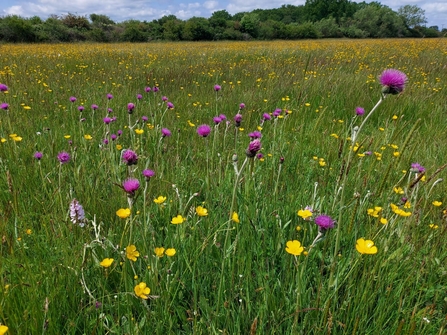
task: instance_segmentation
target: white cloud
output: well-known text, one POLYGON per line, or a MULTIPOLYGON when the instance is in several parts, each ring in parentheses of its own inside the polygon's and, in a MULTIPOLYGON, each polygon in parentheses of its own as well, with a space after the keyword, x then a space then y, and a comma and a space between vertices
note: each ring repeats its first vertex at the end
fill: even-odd
POLYGON ((203 3, 203 7, 211 11, 217 8, 219 5, 218 1, 206 1, 203 3))

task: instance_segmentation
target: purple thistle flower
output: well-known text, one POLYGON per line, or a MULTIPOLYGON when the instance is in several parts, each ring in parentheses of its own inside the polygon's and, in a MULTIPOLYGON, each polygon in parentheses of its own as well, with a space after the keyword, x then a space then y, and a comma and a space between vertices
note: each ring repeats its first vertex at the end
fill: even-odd
POLYGON ((255 131, 248 134, 248 135, 252 140, 256 139, 260 139, 262 136, 261 132, 257 131, 255 131))
POLYGON ((220 117, 216 116, 217 117, 213 117, 213 122, 217 125, 222 122, 222 119, 220 117))
POLYGON ((114 112, 113 111, 113 109, 111 108, 107 108, 107 112, 110 113, 114 112))
POLYGON ((161 131, 163 139, 165 137, 169 137, 171 136, 171 132, 170 130, 166 128, 162 128, 161 131))
POLYGON ((272 115, 275 117, 277 117, 281 114, 282 110, 279 108, 275 109, 275 110, 272 115))
POLYGON ((0 91, 3 92, 8 91, 8 87, 4 84, 0 83, 0 91))
POLYGON ((316 217, 314 221, 321 231, 325 231, 334 227, 335 221, 330 216, 324 215, 320 215, 316 217))
POLYGON ((174 104, 171 102, 167 102, 167 108, 169 109, 173 109, 174 108, 174 104))
POLYGON ((360 107, 356 107, 355 109, 356 115, 360 116, 364 115, 365 111, 364 108, 360 107))
POLYGON ((0 105, 0 109, 7 110, 9 108, 9 104, 7 103, 1 103, 0 105))
POLYGON ((143 176, 145 177, 146 181, 149 181, 154 175, 155 177, 155 173, 154 171, 149 169, 146 169, 142 171, 143 176))
POLYGON ((385 94, 397 94, 403 91, 408 80, 407 76, 402 72, 398 70, 394 69, 387 69, 382 72, 379 78, 381 85, 383 86, 382 91, 385 94))
POLYGON ((145 92, 150 92, 152 90, 151 87, 145 87, 145 92))
POLYGON ((234 119, 236 127, 240 127, 242 120, 242 115, 239 113, 235 115, 234 119))
POLYGON ((134 165, 136 165, 138 161, 138 157, 136 153, 133 151, 129 149, 128 149, 124 151, 122 155, 122 159, 125 164, 129 166, 134 165))
POLYGON ((264 113, 263 116, 263 121, 266 121, 271 120, 271 117, 269 113, 264 113))
POLYGON ((75 199, 73 199, 70 204, 69 206, 70 214, 70 219, 73 224, 77 224, 81 227, 85 227, 85 213, 83 208, 81 204, 75 199))
POLYGON ((258 153, 256 156, 256 158, 260 160, 260 159, 264 158, 264 155, 262 153, 258 153))
POLYGON ((126 180, 125 180, 122 185, 125 192, 129 194, 130 195, 134 195, 135 191, 137 191, 140 185, 139 180, 134 178, 130 178, 126 180))
POLYGON ((155 93, 159 91, 159 87, 155 86, 152 88, 153 93, 154 92, 155 93))
POLYGON ((97 110, 99 108, 98 105, 94 104, 91 105, 92 110, 97 110))
POLYGON ((141 118, 143 122, 147 122, 148 121, 148 117, 146 116, 142 116, 141 118))
POLYGON ((113 117, 111 118, 112 122, 115 122, 117 119, 116 115, 115 117, 113 117))
POLYGON ((211 127, 209 125, 205 124, 198 126, 197 131, 198 135, 203 136, 201 137, 206 137, 210 134, 211 130, 211 127))
POLYGON ((104 116, 103 121, 105 124, 110 124, 112 121, 113 120, 109 117, 105 117, 104 116))
POLYGON ((240 103, 239 108, 241 110, 245 108, 246 106, 244 103, 240 103))
POLYGON ((165 102, 169 100, 166 96, 162 96, 162 101, 165 102))
POLYGON ((74 103, 72 102, 74 102, 78 99, 77 98, 73 96, 72 96, 69 98, 70 102, 74 103))
POLYGON ((84 109, 84 106, 80 105, 82 106, 78 106, 77 108, 80 112, 84 111, 85 107, 84 109))
POLYGON ((115 134, 111 134, 111 140, 114 141, 117 139, 117 135, 115 134))
POLYGON ((33 157, 37 160, 40 161, 43 156, 42 152, 35 152, 33 157))
POLYGON ((251 158, 255 157, 257 153, 261 148, 261 143, 259 139, 254 139, 256 140, 251 141, 246 151, 246 153, 247 157, 251 158))
POLYGON ((133 111, 135 107, 134 103, 128 103, 127 107, 129 115, 130 114, 133 112, 133 111))
POLYGON ((106 138, 104 139, 103 140, 103 144, 105 144, 105 145, 109 144, 109 140, 106 138))
POLYGON ((219 91, 221 90, 221 86, 216 84, 215 86, 214 84, 214 91, 218 92, 219 91))
POLYGON ((425 168, 421 165, 418 163, 412 163, 411 166, 411 171, 417 173, 421 173, 425 172, 425 168))
POLYGON ((141 100, 143 96, 141 94, 137 94, 137 96, 136 96, 138 100, 141 100))
POLYGON ((221 114, 220 113, 219 118, 221 118, 222 121, 226 120, 227 118, 225 114, 221 114))
POLYGON ((69 162, 71 158, 69 154, 70 153, 68 153, 64 151, 63 151, 59 153, 58 152, 57 158, 61 164, 64 164, 69 162))
POLYGON ((121 131, 123 130, 118 130, 117 132, 118 136, 121 136, 123 132, 121 131))
POLYGON ((109 93, 106 95, 108 100, 109 100, 113 99, 113 95, 109 93))

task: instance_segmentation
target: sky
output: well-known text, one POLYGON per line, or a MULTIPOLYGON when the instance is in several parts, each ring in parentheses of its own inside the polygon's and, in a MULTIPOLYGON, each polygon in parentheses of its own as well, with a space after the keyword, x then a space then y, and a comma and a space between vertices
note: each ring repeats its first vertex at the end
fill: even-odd
MULTIPOLYGON (((62 15, 69 13, 81 16, 88 16, 93 13, 106 15, 116 22, 120 22, 131 19, 151 21, 166 15, 175 15, 178 19, 186 20, 194 16, 209 18, 214 11, 226 10, 232 15, 239 12, 250 11, 258 8, 263 9, 280 8, 283 4, 304 5, 305 0, 294 0, 287 2, 276 0, 197 0, 193 1, 181 0, 80 0, 0 0, 0 16, 11 15, 18 15, 24 17, 38 16, 45 20, 51 14, 62 15)), ((388 6, 396 11, 403 5, 415 5, 425 10, 425 15, 427 19, 427 27, 436 25, 441 29, 447 27, 447 0, 376 0, 382 4, 388 6)))

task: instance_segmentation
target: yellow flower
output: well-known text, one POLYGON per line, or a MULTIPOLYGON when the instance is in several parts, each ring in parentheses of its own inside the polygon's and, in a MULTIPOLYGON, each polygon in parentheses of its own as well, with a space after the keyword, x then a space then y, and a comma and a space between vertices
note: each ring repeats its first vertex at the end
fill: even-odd
POLYGON ((128 245, 130 246, 126 247, 126 257, 130 260, 134 261, 135 262, 140 255, 140 254, 137 250, 135 245, 128 245))
POLYGON ((5 138, 1 138, 0 141, 2 143, 6 142, 7 140, 5 138))
POLYGON ((388 222, 388 220, 387 219, 382 217, 381 219, 380 217, 380 223, 385 224, 389 223, 388 222))
POLYGON ((30 110, 32 108, 29 106, 24 106, 22 107, 26 110, 30 110))
POLYGON ((161 204, 165 202, 166 201, 166 197, 162 196, 157 197, 159 198, 154 199, 154 202, 157 204, 161 204))
POLYGON ((329 136, 336 138, 337 140, 339 137, 337 134, 333 133, 329 136))
POLYGON ((189 120, 187 121, 189 126, 194 127, 195 127, 195 124, 193 123, 189 120))
POLYGON ((297 215, 304 219, 304 220, 308 220, 311 216, 312 218, 313 213, 308 209, 303 209, 305 210, 299 210, 297 213, 297 215))
POLYGON ((291 241, 289 241, 286 243, 286 247, 285 249, 288 253, 293 255, 298 256, 303 252, 304 248, 299 241, 295 240, 291 241))
POLYGON ((140 135, 144 133, 144 130, 142 129, 135 129, 135 133, 138 135, 140 135))
POLYGON ((22 141, 22 137, 18 136, 16 136, 12 138, 15 142, 19 142, 22 141))
POLYGON ((120 208, 120 209, 116 211, 116 215, 123 219, 125 219, 129 217, 131 213, 131 210, 128 208, 120 208))
POLYGON ((411 203, 408 201, 406 201, 404 205, 404 208, 408 208, 406 209, 411 208, 411 203))
POLYGON ((232 217, 232 221, 236 223, 240 223, 239 217, 237 212, 233 212, 232 217))
POLYGON ((100 262, 100 264, 101 266, 107 268, 111 266, 114 261, 114 259, 112 258, 106 258, 104 259, 100 262))
POLYGON ((7 332, 9 328, 8 327, 4 325, 0 325, 0 335, 3 335, 7 333, 5 332, 7 332))
POLYGON ((168 248, 165 252, 165 254, 169 257, 171 257, 175 255, 176 254, 176 250, 173 248, 168 248))
POLYGON ((433 201, 432 204, 437 207, 441 206, 442 204, 442 202, 438 201, 433 201))
POLYGON ((88 134, 85 134, 84 137, 84 139, 88 140, 92 140, 92 136, 88 134))
POLYGON ((148 299, 148 295, 150 294, 150 289, 151 288, 147 287, 146 283, 142 282, 141 282, 134 287, 134 291, 136 295, 137 296, 142 299, 148 299))
POLYGON ((363 238, 361 238, 357 240, 356 245, 356 249, 359 253, 364 254, 375 254, 379 251, 378 250, 376 246, 374 246, 374 242, 370 240, 366 240, 363 238))
POLYGON ((186 220, 181 216, 183 215, 178 214, 180 215, 178 215, 171 220, 171 223, 174 224, 180 224, 184 222, 186 220))
POLYGON ((404 192, 402 188, 400 187, 394 187, 393 190, 396 194, 404 194, 404 192))
POLYGON ((208 213, 207 209, 203 208, 202 206, 198 206, 196 209, 196 212, 198 216, 207 216, 208 214, 208 213))
POLYGON ((66 139, 68 139, 72 136, 70 135, 64 135, 65 140, 66 139))
POLYGON ((116 146, 117 151, 118 150, 122 150, 122 145, 118 144, 116 146))
POLYGON ((398 116, 397 115, 393 115, 392 119, 395 120, 399 119, 398 118, 398 116))
POLYGON ((27 235, 31 235, 32 234, 32 230, 31 229, 27 229, 26 232, 27 235))
POLYGON ((157 257, 163 257, 165 250, 165 248, 163 247, 158 247, 154 248, 154 251, 157 257))
POLYGON ((434 224, 430 224, 429 227, 433 229, 438 229, 439 227, 439 226, 434 224))

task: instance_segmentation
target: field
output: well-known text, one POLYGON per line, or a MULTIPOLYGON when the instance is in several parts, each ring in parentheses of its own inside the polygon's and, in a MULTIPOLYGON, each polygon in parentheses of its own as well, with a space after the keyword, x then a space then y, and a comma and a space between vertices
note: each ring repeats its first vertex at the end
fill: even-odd
POLYGON ((440 334, 447 334, 447 189, 446 185, 447 39, 393 39, 280 42, 13 45, 0 45, 0 237, 0 333, 17 334, 440 334), (408 76, 407 84, 392 95, 379 78, 385 69, 395 69, 408 76))

